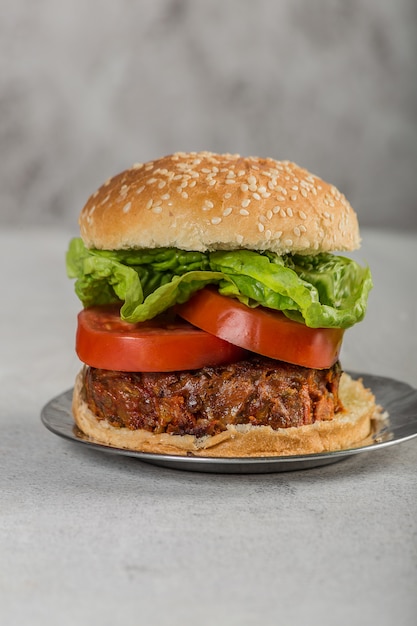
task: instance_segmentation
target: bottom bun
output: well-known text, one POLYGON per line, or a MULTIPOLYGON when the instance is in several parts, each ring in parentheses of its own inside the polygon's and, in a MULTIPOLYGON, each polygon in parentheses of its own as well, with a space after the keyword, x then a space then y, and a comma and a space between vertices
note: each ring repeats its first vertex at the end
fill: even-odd
POLYGON ((75 421, 82 433, 92 440, 109 446, 142 452, 175 455, 189 455, 209 457, 251 457, 282 456, 319 453, 344 449, 371 444, 379 423, 383 420, 381 408, 376 405, 374 396, 370 390, 364 387, 361 380, 353 380, 348 374, 343 373, 340 380, 339 393, 344 409, 331 420, 317 421, 312 424, 299 427, 282 428, 275 430, 268 426, 238 425, 229 425, 225 431, 217 435, 198 438, 192 435, 155 434, 142 429, 136 430, 114 427, 104 420, 100 420, 92 413, 84 399, 82 377, 82 372, 77 377, 74 389, 72 408, 75 421))

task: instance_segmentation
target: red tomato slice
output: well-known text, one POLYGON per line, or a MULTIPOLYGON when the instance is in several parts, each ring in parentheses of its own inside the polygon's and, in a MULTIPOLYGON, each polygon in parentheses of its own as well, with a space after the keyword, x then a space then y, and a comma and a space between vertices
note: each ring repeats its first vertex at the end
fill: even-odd
POLYGON ((178 314, 192 324, 229 342, 256 353, 276 359, 311 368, 323 369, 330 367, 337 361, 343 338, 344 330, 336 328, 324 328, 314 329, 288 319, 282 313, 261 307, 249 308, 235 299, 223 296, 211 288, 204 288, 193 295, 189 301, 177 307, 178 314))
POLYGON ((81 361, 93 367, 104 369, 123 371, 154 371, 163 372, 180 370, 197 369, 206 365, 216 365, 242 359, 245 354, 244 350, 217 337, 195 327, 181 319, 161 318, 142 323, 132 324, 121 320, 118 306, 98 306, 86 308, 79 313, 76 337, 76 352, 81 361))

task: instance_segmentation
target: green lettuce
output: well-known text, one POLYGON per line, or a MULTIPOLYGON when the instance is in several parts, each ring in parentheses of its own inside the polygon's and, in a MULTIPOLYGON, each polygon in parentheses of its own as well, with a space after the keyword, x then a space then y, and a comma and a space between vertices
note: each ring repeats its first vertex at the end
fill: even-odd
POLYGON ((279 255, 269 252, 259 252, 248 250, 218 251, 205 253, 168 248, 137 250, 105 251, 85 248, 81 238, 75 238, 70 243, 66 259, 68 277, 76 279, 75 290, 84 306, 121 302, 121 318, 134 323, 151 319, 174 305, 187 301, 194 292, 210 284, 216 285, 220 293, 237 299, 250 307, 262 306, 281 311, 289 318, 313 327, 334 327, 347 328, 363 319, 372 282, 370 270, 345 257, 326 253, 314 255, 279 255))

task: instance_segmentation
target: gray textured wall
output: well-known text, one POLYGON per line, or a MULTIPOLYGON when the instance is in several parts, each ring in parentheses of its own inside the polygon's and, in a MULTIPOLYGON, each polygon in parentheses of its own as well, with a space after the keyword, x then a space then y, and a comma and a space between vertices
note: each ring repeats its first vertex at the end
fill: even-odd
POLYGON ((78 0, 0 0, 0 223, 5 224, 62 224, 72 227, 87 196, 107 177, 139 160, 146 160, 178 150, 207 149, 292 159, 337 185, 349 197, 364 225, 417 227, 417 200, 415 192, 417 168, 417 4, 415 0, 155 0, 130 1, 78 0))

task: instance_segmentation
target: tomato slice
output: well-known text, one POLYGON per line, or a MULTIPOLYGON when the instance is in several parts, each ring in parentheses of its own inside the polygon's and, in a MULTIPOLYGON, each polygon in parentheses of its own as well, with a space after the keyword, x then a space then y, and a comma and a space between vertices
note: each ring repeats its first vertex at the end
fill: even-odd
POLYGON ((123 371, 152 371, 163 372, 180 370, 197 369, 206 365, 214 365, 231 362, 243 358, 246 352, 241 348, 193 326, 180 318, 166 317, 156 318, 148 322, 133 324, 121 320, 118 306, 98 306, 84 309, 79 313, 76 337, 76 352, 81 361, 93 367, 104 369, 123 371))
POLYGON ((334 328, 311 328, 287 318, 282 313, 261 307, 249 308, 235 299, 221 295, 214 289, 209 287, 196 292, 189 301, 177 307, 177 313, 192 324, 229 342, 256 353, 279 360, 307 367, 320 369, 329 368, 337 361, 343 339, 344 329, 334 328))

